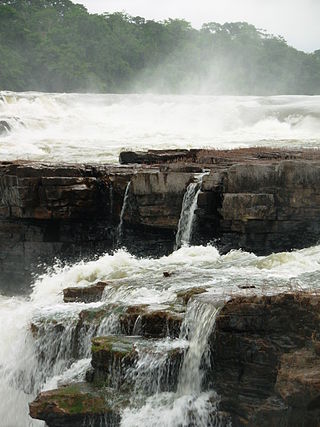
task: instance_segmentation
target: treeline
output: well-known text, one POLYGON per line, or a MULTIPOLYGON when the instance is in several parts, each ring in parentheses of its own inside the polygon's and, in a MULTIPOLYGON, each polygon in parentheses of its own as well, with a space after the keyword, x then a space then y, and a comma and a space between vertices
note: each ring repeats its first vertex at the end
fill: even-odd
POLYGON ((246 23, 207 23, 199 31, 183 20, 171 19, 161 22, 131 16, 121 13, 89 14, 84 6, 75 4, 68 0, 3 0, 0 5, 0 89, 18 91, 35 90, 59 92, 85 91, 98 92, 134 92, 151 91, 163 93, 262 94, 320 94, 320 51, 308 54, 290 47, 282 37, 270 35, 246 23))

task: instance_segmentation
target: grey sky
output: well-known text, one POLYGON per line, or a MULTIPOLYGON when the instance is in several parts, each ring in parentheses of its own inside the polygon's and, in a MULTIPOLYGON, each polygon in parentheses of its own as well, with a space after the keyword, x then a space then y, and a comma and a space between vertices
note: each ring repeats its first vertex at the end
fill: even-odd
POLYGON ((221 23, 235 21, 246 21, 266 30, 271 33, 283 35, 291 46, 307 51, 313 51, 320 48, 320 0, 159 0, 72 0, 75 2, 84 4, 90 12, 102 12, 125 11, 134 16, 139 15, 151 19, 161 20, 169 17, 174 18, 183 18, 191 22, 195 27, 199 27, 205 22, 215 21, 221 23))

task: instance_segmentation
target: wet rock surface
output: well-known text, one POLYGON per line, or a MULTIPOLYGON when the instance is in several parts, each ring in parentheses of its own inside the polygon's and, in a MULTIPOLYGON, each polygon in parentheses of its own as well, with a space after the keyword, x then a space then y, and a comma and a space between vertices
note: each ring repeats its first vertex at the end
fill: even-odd
POLYGON ((105 282, 99 282, 91 286, 81 287, 72 287, 64 289, 63 292, 64 302, 68 303, 77 302, 82 302, 86 303, 95 302, 101 300, 102 295, 106 286, 109 284, 105 282))
POLYGON ((247 149, 225 151, 211 150, 191 150, 121 154, 122 161, 131 164, 122 166, 100 165, 45 164, 34 162, 0 162, 0 280, 3 291, 10 292, 10 287, 15 286, 22 291, 32 279, 31 273, 40 272, 57 259, 65 263, 92 257, 125 246, 134 254, 155 257, 168 254, 173 250, 184 195, 188 186, 202 169, 206 171, 198 197, 194 220, 193 243, 214 243, 223 252, 239 248, 261 254, 265 254, 311 245, 318 241, 320 234, 320 153, 313 150, 274 150, 265 148, 247 149), (124 197, 129 182, 131 182, 125 207, 124 197), (121 221, 121 234, 118 228, 121 221))
MULTIPOLYGON (((211 425, 227 425, 230 418, 233 426, 318 426, 320 419, 320 343, 320 296, 312 293, 294 292, 269 296, 245 295, 255 288, 242 289, 240 295, 224 302, 203 288, 197 286, 178 292, 175 307, 154 307, 144 304, 127 306, 119 304, 108 304, 79 311, 78 319, 72 320, 74 327, 69 344, 72 351, 68 356, 76 359, 80 357, 74 350, 89 331, 93 337, 91 349, 91 368, 87 371, 85 383, 74 383, 56 390, 41 393, 30 405, 30 413, 32 417, 45 420, 49 427, 68 426, 88 422, 92 425, 119 426, 122 408, 143 405, 149 395, 164 392, 177 392, 179 377, 188 348, 179 341, 185 306, 197 302, 214 312, 221 306, 209 337, 208 344, 210 363, 201 364, 205 370, 202 382, 202 391, 212 393, 214 403, 209 417, 211 425), (110 315, 117 316, 118 328, 113 331, 115 335, 99 336, 99 328, 110 315)), ((50 330, 59 335, 69 327, 66 321, 49 320, 50 326, 42 321, 35 322, 31 328, 35 339, 50 330)), ((197 426, 197 420, 193 424, 191 410, 189 426, 197 426)))
POLYGON ((320 398, 319 380, 320 376, 320 359, 314 350, 313 339, 314 333, 320 330, 320 297, 316 295, 298 293, 296 294, 285 294, 268 297, 241 297, 233 299, 223 307, 217 319, 215 331, 211 338, 211 344, 213 363, 212 379, 217 391, 221 397, 221 408, 231 414, 234 427, 247 425, 254 426, 318 426, 320 410, 318 403, 320 398))
POLYGON ((120 417, 121 399, 115 399, 111 392, 104 388, 103 390, 86 383, 76 383, 69 386, 63 387, 59 389, 41 393, 34 402, 30 403, 30 413, 31 417, 44 420, 49 427, 72 427, 89 423, 90 426, 97 427, 117 427, 120 423, 120 417))
POLYGON ((40 272, 57 259, 67 263, 94 256, 125 246, 134 254, 155 257, 168 254, 173 250, 184 195, 188 186, 202 169, 207 171, 203 179, 195 210, 193 243, 215 243, 222 252, 239 248, 261 254, 293 249, 314 244, 320 237, 320 153, 313 150, 288 151, 257 148, 227 151, 205 150, 176 151, 122 154, 122 160, 135 159, 134 164, 119 166, 97 165, 47 164, 32 162, 0 162, 0 277, 2 289, 10 292, 9 284, 21 290, 31 281, 31 273, 40 272), (129 181, 131 182, 125 207, 124 198, 129 181))

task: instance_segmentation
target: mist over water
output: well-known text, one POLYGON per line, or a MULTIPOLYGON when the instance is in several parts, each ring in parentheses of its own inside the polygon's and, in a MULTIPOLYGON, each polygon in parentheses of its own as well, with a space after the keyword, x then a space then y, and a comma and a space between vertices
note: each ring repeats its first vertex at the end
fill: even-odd
POLYGON ((180 148, 232 148, 254 146, 318 147, 320 143, 320 96, 279 96, 267 97, 223 96, 126 95, 92 95, 0 92, 0 121, 6 120, 12 129, 0 133, 0 159, 5 160, 25 159, 47 161, 82 162, 117 162, 120 150, 136 150, 180 148))

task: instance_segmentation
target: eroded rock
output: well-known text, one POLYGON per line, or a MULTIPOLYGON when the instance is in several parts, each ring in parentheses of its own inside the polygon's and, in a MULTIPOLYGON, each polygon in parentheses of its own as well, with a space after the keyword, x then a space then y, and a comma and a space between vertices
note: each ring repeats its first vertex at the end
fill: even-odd
POLYGON ((64 302, 68 303, 79 302, 89 303, 94 302, 101 300, 102 295, 106 286, 109 284, 105 282, 98 282, 95 284, 90 286, 80 287, 75 287, 65 288, 63 291, 64 298, 64 302))

